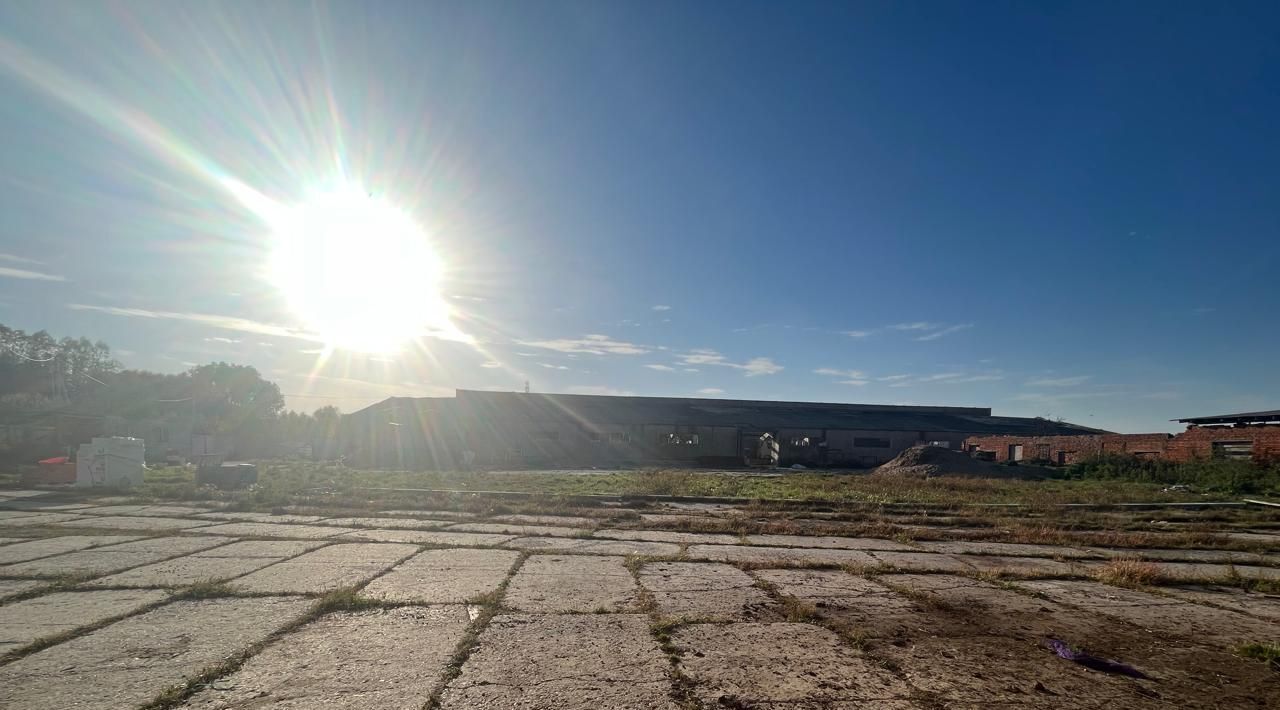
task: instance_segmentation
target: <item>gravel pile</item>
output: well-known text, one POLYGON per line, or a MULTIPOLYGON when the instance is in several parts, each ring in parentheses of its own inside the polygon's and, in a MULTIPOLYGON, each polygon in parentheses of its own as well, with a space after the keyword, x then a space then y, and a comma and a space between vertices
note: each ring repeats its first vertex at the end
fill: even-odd
POLYGON ((1013 478, 1034 477, 1043 472, 1036 467, 1025 466, 1013 467, 976 459, 965 453, 935 446, 920 445, 909 448, 892 460, 875 469, 876 474, 903 476, 925 477, 947 475, 1000 478, 1013 478))

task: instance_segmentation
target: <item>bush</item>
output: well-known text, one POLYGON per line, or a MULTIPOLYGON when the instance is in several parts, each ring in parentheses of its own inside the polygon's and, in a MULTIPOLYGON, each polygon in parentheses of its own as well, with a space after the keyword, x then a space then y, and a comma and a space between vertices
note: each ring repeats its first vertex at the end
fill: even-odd
POLYGON ((1258 464, 1250 461, 1225 459, 1197 460, 1183 463, 1160 460, 1141 459, 1131 456, 1111 454, 1091 458, 1069 466, 1063 473, 1064 478, 1086 480, 1120 480, 1175 485, 1186 485, 1201 491, 1253 494, 1280 494, 1280 463, 1258 464))

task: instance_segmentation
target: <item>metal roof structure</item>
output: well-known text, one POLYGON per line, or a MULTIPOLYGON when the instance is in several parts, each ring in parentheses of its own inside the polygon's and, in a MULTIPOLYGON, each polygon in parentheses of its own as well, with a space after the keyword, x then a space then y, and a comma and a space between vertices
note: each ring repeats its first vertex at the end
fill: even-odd
POLYGON ((1251 412, 1179 419, 1173 420, 1181 423, 1194 424, 1246 424, 1275 423, 1280 422, 1280 410, 1272 410, 1268 411, 1251 412))
POLYGON ((527 393, 458 390, 456 399, 433 398, 421 403, 411 398, 392 398, 361 411, 372 412, 391 406, 455 415, 461 418, 495 423, 516 421, 573 422, 589 429, 618 425, 719 426, 764 430, 787 429, 947 432, 973 434, 1070 435, 1108 433, 1100 430, 1039 418, 992 416, 990 408, 970 407, 945 407, 648 397, 527 393))

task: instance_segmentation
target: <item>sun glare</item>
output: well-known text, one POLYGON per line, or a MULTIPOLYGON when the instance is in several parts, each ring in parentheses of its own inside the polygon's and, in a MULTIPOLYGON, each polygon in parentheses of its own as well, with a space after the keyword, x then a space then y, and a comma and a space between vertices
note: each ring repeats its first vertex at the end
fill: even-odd
POLYGON ((423 230, 407 213, 357 188, 320 193, 300 204, 281 211, 273 221, 274 239, 270 266, 271 278, 305 325, 331 347, 375 353, 394 352, 416 338, 427 334, 457 339, 461 335, 450 321, 449 309, 440 292, 442 265, 423 230))

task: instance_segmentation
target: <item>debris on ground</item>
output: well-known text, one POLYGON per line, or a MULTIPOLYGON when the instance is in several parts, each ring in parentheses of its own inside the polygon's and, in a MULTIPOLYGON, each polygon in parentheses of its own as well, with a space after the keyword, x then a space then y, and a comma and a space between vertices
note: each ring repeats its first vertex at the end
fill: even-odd
POLYGON ((1033 466, 1012 467, 973 458, 965 453, 937 446, 919 445, 907 449, 890 461, 875 469, 875 474, 922 477, 949 475, 1001 478, 1033 478, 1043 476, 1044 470, 1033 466))
POLYGON ((1109 673, 1115 673, 1141 679, 1149 679, 1147 675, 1129 665, 1095 656, 1081 650, 1075 649, 1063 641, 1049 637, 1044 643, 1047 647, 1060 657, 1091 669, 1109 673))

